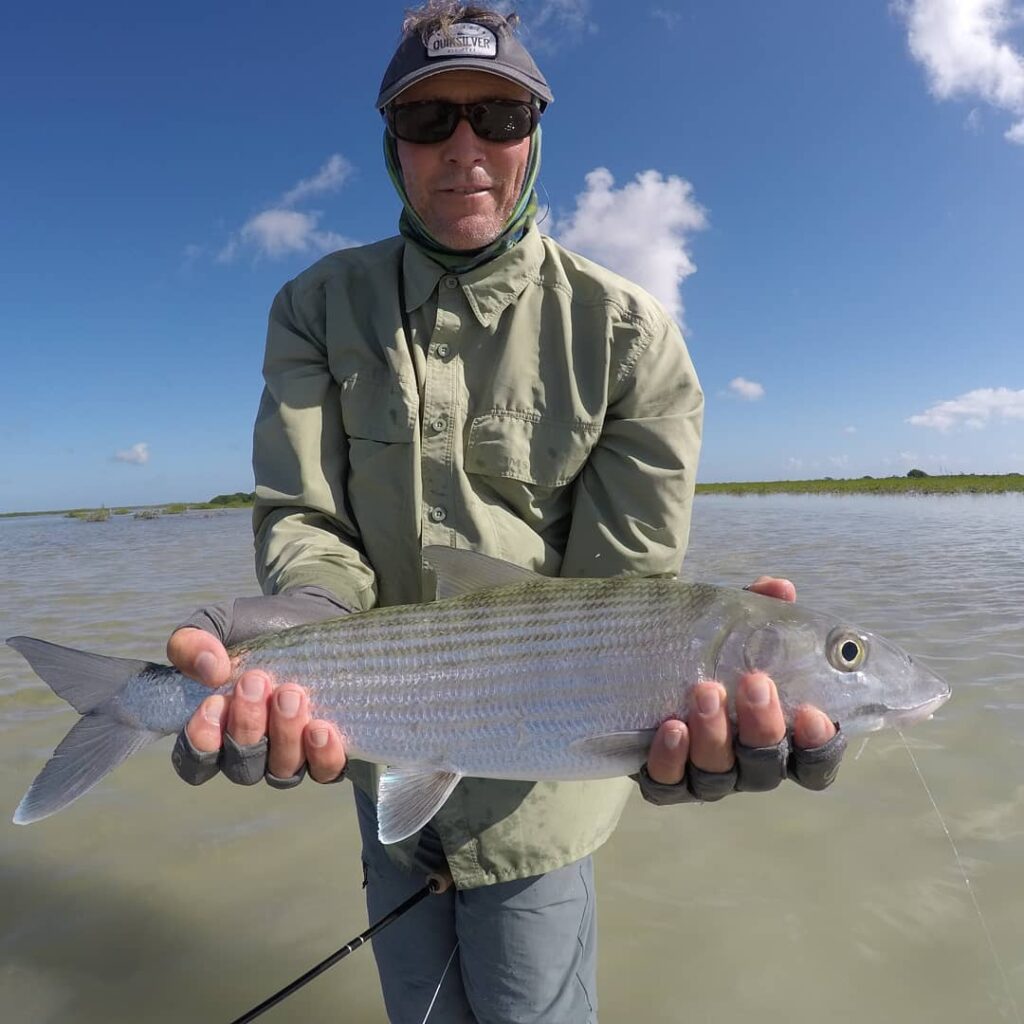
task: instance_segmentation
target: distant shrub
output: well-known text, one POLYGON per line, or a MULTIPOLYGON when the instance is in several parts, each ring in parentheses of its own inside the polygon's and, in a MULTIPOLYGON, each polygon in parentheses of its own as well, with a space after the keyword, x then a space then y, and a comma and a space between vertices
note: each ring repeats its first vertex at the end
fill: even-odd
POLYGON ((921 478, 929 476, 925 471, 917 468, 913 468, 907 472, 906 476, 909 478, 921 478))
POLYGON ((110 510, 105 507, 99 509, 87 510, 78 510, 67 513, 68 517, 77 519, 83 522, 105 522, 109 520, 110 516, 110 510))
POLYGON ((230 494, 221 494, 211 498, 207 504, 215 506, 236 506, 249 505, 254 502, 255 492, 235 492, 230 494))

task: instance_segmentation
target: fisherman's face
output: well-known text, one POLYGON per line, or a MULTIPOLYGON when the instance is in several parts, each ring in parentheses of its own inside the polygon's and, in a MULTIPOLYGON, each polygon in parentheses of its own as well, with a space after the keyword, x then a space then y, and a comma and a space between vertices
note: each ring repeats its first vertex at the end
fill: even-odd
MULTIPOLYGON (((466 119, 460 119, 452 136, 438 143, 423 144, 396 140, 406 191, 414 209, 435 238, 450 249, 466 251, 485 247, 497 238, 517 202, 527 170, 531 138, 502 142, 485 141, 477 136, 466 119)), ((433 76, 408 88, 395 100, 399 104, 428 100, 445 100, 463 105, 489 99, 530 100, 530 95, 524 88, 497 76, 478 71, 454 70, 433 76)))

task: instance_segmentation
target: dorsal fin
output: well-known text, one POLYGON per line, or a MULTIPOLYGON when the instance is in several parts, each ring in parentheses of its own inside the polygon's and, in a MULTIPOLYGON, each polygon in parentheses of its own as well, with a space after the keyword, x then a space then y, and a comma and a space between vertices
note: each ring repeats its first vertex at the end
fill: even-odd
POLYGON ((545 579, 546 577, 517 565, 473 551, 463 550, 436 545, 429 545, 423 548, 423 559, 435 574, 437 583, 436 596, 438 600, 469 594, 479 591, 518 583, 545 579))

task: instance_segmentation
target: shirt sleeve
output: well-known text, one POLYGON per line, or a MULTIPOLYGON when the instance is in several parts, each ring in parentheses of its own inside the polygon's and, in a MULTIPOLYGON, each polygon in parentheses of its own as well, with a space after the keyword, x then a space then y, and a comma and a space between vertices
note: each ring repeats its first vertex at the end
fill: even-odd
POLYGON ((627 363, 628 369, 613 386, 601 435, 575 483, 573 513, 561 573, 565 577, 610 576, 624 574, 677 576, 687 544, 701 435, 704 396, 678 327, 666 317, 627 363))
POLYGON ((308 585, 325 588, 350 607, 364 610, 376 604, 376 576, 363 550, 345 492, 348 469, 348 442, 341 424, 339 388, 328 366, 322 289, 314 288, 302 293, 293 281, 276 296, 270 313, 264 367, 265 386, 254 430, 253 461, 256 489, 254 523, 257 574, 265 594, 308 585))

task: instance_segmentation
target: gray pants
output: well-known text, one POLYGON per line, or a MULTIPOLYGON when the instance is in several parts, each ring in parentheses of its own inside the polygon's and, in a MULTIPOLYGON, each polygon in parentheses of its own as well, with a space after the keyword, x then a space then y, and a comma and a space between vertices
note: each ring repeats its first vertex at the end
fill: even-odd
MULTIPOLYGON (((434 1024, 597 1024, 596 967, 596 919, 592 861, 589 857, 544 875, 428 897, 371 941, 391 1024, 422 1024, 442 975, 444 979, 427 1021, 434 1024), (444 973, 458 941, 458 950, 444 973)), ((408 874, 395 866, 378 840, 375 806, 371 799, 356 789, 356 802, 362 839, 369 921, 378 920, 425 884, 425 875, 408 874)), ((429 828, 424 831, 420 849, 428 863, 443 857, 437 836, 429 828)))

